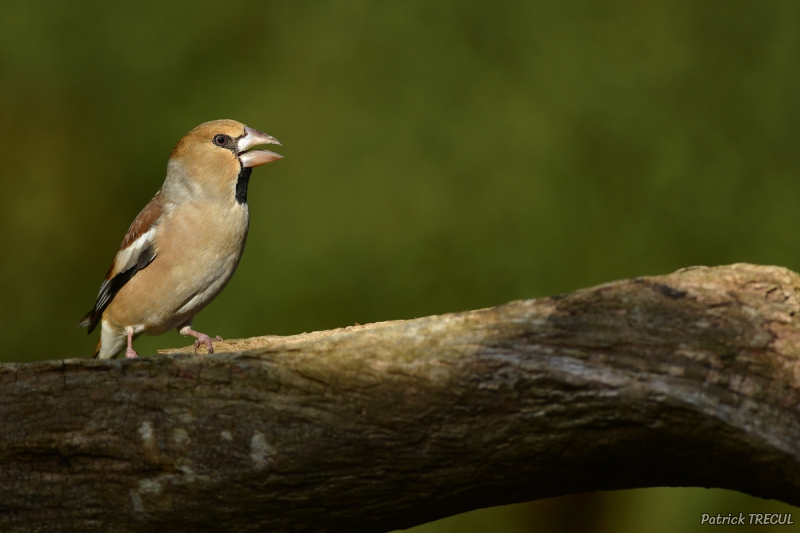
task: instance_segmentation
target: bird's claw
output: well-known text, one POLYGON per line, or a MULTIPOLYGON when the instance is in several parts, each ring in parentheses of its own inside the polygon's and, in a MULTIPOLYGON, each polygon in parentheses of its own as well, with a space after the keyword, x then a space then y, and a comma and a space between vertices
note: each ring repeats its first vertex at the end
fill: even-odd
POLYGON ((138 357, 138 355, 136 351, 129 347, 128 346, 125 353, 125 357, 128 359, 134 359, 138 357))
POLYGON ((213 339, 205 334, 200 334, 194 344, 194 351, 195 355, 201 344, 205 344, 209 355, 214 353, 212 341, 222 341, 223 339, 218 335, 213 339))

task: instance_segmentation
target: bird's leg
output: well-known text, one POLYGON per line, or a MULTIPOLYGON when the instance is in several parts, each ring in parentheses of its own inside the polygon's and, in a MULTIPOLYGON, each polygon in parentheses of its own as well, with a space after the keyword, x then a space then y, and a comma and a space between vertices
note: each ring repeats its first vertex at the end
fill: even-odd
POLYGON ((224 340, 219 336, 217 336, 213 339, 207 335, 191 329, 192 328, 188 325, 179 329, 179 333, 185 336, 192 336, 197 339, 194 344, 194 351, 196 352, 201 343, 206 344, 209 355, 214 353, 212 342, 213 340, 220 341, 224 340))
POLYGON ((127 334, 127 348, 125 354, 126 358, 137 358, 138 356, 137 352, 133 349, 132 345, 133 337, 133 328, 130 327, 126 328, 127 334))

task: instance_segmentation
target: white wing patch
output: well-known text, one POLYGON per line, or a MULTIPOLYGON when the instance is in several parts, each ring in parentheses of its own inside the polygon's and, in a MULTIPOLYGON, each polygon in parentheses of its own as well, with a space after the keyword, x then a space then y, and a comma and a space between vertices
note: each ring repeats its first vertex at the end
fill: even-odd
POLYGON ((138 262, 141 252, 153 244, 155 232, 157 226, 153 225, 148 231, 144 233, 134 241, 127 248, 119 250, 114 260, 112 271, 109 276, 109 280, 118 274, 127 270, 138 262))
POLYGON ((118 251, 111 270, 106 280, 101 284, 94 310, 101 313, 124 284, 138 271, 146 267, 155 257, 155 233, 156 225, 131 243, 127 248, 118 251))

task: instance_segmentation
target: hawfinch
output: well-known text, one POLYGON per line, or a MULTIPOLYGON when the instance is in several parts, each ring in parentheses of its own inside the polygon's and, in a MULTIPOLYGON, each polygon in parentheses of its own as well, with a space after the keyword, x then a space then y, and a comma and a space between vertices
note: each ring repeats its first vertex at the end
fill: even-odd
POLYGON ((249 149, 263 144, 280 144, 275 138, 232 120, 219 120, 201 124, 182 138, 170 154, 164 184, 132 223, 100 288, 94 308, 81 320, 78 327, 88 326, 90 333, 101 322, 101 336, 93 357, 110 359, 126 348, 126 358, 136 358, 131 341, 141 334, 159 335, 175 327, 183 335, 196 337, 195 350, 203 342, 213 354, 212 338, 191 328, 193 317, 218 295, 233 275, 241 257, 248 231, 249 220, 247 198, 248 183, 253 167, 280 159, 281 155, 269 151, 249 149))

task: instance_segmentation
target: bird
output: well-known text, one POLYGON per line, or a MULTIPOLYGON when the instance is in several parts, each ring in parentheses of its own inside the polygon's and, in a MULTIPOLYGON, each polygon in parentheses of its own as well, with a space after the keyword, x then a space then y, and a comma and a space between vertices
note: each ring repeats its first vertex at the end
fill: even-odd
POLYGON ((141 334, 158 335, 175 328, 183 335, 195 337, 194 350, 204 343, 213 354, 213 342, 222 340, 191 329, 193 318, 219 294, 231 278, 241 259, 249 228, 248 185, 253 168, 283 158, 279 154, 265 150, 250 150, 255 147, 270 144, 280 145, 277 139, 234 120, 225 119, 206 122, 194 128, 179 141, 170 154, 164 183, 131 224, 102 283, 94 306, 79 323, 78 327, 87 327, 90 334, 99 323, 101 332, 93 358, 105 359, 116 357, 124 350, 127 359, 139 356, 133 348, 133 340, 141 334))

